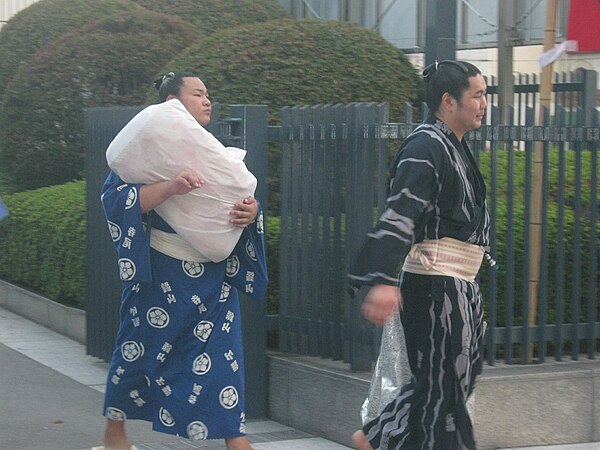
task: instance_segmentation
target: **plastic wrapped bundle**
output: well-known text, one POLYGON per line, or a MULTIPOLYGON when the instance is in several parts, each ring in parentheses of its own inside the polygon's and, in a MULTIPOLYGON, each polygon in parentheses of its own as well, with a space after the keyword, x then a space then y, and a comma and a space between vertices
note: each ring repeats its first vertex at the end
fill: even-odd
POLYGON ((133 118, 119 133, 111 143, 106 154, 108 164, 125 182, 149 184, 172 179, 183 169, 195 170, 205 182, 203 186, 184 195, 174 195, 154 209, 196 252, 199 262, 217 262, 226 259, 231 253, 243 230, 230 224, 230 212, 234 204, 249 196, 254 196, 257 180, 244 164, 245 150, 224 146, 209 132, 202 127, 187 110, 179 100, 174 99, 147 107, 133 118))
POLYGON ((394 400, 404 385, 410 382, 411 376, 404 334, 399 312, 397 310, 386 322, 383 327, 380 353, 373 372, 368 394, 361 408, 361 421, 365 424, 377 417, 388 404, 394 400))

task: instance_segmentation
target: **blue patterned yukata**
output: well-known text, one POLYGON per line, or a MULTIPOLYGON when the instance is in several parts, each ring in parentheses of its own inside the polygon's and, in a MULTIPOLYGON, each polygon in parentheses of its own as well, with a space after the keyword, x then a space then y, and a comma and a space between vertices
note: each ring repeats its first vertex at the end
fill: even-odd
POLYGON ((412 378, 380 415, 364 425, 363 430, 372 447, 378 450, 420 449, 441 450, 476 449, 473 428, 466 404, 482 371, 483 325, 482 298, 478 282, 453 276, 420 274, 400 269, 412 247, 425 241, 436 242, 449 238, 481 249, 481 256, 488 247, 490 222, 486 204, 486 191, 483 178, 465 140, 461 140, 441 121, 432 115, 403 142, 392 165, 390 189, 386 207, 375 228, 368 236, 348 275, 354 287, 377 284, 399 285, 403 299, 401 317, 412 378))
POLYGON ((166 255, 150 247, 151 228, 170 233, 175 232, 157 213, 141 214, 139 199, 140 185, 124 183, 115 173, 111 171, 103 187, 102 200, 112 239, 117 250, 120 278, 124 282, 120 311, 120 326, 108 376, 103 415, 112 420, 139 419, 152 422, 153 430, 197 440, 231 438, 245 435, 244 376, 244 361, 238 289, 256 299, 264 298, 267 282, 264 243, 263 215, 260 211, 256 222, 245 228, 230 258, 218 263, 202 263, 177 259, 166 255))

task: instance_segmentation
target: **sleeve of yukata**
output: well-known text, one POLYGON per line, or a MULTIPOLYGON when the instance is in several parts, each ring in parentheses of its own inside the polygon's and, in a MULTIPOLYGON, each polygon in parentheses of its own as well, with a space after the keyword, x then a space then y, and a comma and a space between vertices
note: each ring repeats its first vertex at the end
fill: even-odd
POLYGON ((428 139, 412 139, 401 150, 392 167, 392 178, 385 210, 379 218, 374 230, 368 234, 348 274, 352 286, 381 284, 394 285, 398 283, 400 268, 414 241, 416 233, 424 226, 424 215, 433 208, 442 185, 440 170, 440 149, 437 144, 428 139))
POLYGON ((259 203, 259 209, 257 219, 254 223, 244 229, 242 234, 228 261, 228 264, 238 264, 240 270, 231 278, 231 284, 241 292, 256 300, 262 300, 265 296, 268 283, 268 278, 266 262, 266 255, 264 237, 264 216, 259 203))
POLYGON ((149 243, 150 233, 147 229, 142 217, 139 200, 140 184, 129 184, 122 181, 115 173, 111 172, 105 182, 102 190, 101 199, 110 232, 110 236, 117 251, 118 257, 119 275, 122 281, 143 282, 151 282, 150 253, 149 243))

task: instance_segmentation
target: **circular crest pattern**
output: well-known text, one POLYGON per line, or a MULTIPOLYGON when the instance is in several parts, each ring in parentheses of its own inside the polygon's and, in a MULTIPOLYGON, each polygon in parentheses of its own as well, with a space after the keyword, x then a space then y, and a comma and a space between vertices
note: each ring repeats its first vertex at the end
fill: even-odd
POLYGON ((170 412, 166 409, 162 407, 161 407, 159 411, 159 418, 162 424, 167 427, 171 427, 175 425, 175 421, 173 417, 170 412))
POLYGON ((231 285, 225 282, 223 282, 219 300, 219 302, 226 302, 230 294, 231 290, 231 285))
POLYGON ((260 234, 264 234, 264 217, 262 213, 261 211, 257 219, 257 232, 260 234))
POLYGON ((193 278, 197 278, 203 275, 204 271, 204 264, 193 261, 182 261, 182 268, 185 274, 193 278))
POLYGON ((211 321, 202 321, 194 328, 194 334, 197 338, 203 342, 206 342, 212 332, 214 325, 211 321))
POLYGON ((199 375, 204 375, 210 371, 212 362, 210 356, 206 353, 203 353, 194 359, 192 371, 196 374, 199 375))
POLYGON ((226 268, 226 275, 229 277, 234 277, 239 271, 240 267, 239 258, 235 255, 234 255, 227 259, 226 268))
POLYGON ((238 392, 234 386, 227 386, 220 391, 219 400, 222 407, 226 409, 231 409, 235 407, 238 403, 239 399, 238 392))
POLYGON ((141 346, 137 342, 133 341, 127 341, 122 344, 121 349, 121 353, 124 360, 128 362, 132 362, 136 360, 143 354, 143 350, 141 346))
POLYGON ((208 429, 206 425, 200 421, 194 421, 189 424, 187 428, 187 432, 189 439, 194 440, 206 440, 208 436, 208 429))
POLYGON ((245 248, 246 252, 248 255, 253 261, 257 261, 257 258, 255 248, 251 241, 249 239, 246 243, 245 248))
POLYGON ((121 229, 117 224, 110 221, 106 221, 108 222, 109 231, 113 242, 117 242, 121 237, 122 231, 121 233, 121 229))
POLYGON ((138 195, 136 187, 132 187, 128 193, 126 202, 125 207, 125 209, 129 209, 135 205, 136 204, 138 195))
POLYGON ((148 309, 147 316, 147 320, 149 324, 153 327, 158 328, 165 328, 169 324, 170 318, 167 312, 163 309, 159 307, 153 307, 148 309))
POLYGON ((132 260, 127 258, 122 258, 118 260, 120 277, 122 281, 128 281, 134 278, 136 271, 136 267, 132 260))

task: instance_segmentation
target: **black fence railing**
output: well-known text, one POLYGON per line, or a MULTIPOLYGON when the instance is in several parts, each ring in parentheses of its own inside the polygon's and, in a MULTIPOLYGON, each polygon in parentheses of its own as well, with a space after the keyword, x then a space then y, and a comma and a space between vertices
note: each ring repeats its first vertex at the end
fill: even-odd
MULTIPOLYGON (((547 114, 541 125, 535 125, 533 108, 525 108, 525 124, 512 126, 498 125, 496 108, 491 107, 488 123, 467 137, 488 184, 488 200, 493 221, 492 238, 493 255, 498 262, 495 269, 485 268, 481 274, 489 326, 486 341, 486 358, 490 365, 499 359, 509 363, 528 361, 531 354, 535 360, 588 357, 594 358, 598 350, 598 208, 598 147, 600 128, 583 125, 588 119, 597 124, 596 111, 584 116, 583 108, 556 105, 553 116, 547 114), (534 145, 544 146, 541 257, 531 262, 530 229, 534 145), (540 264, 539 291, 535 299, 529 298, 528 276, 531 264, 540 264)), ((281 287, 279 316, 280 350, 348 361, 356 371, 369 369, 378 352, 378 331, 363 321, 358 312, 359 300, 351 300, 345 293, 345 267, 382 209, 388 182, 387 173, 391 154, 417 124, 411 123, 387 123, 387 107, 378 103, 285 108, 282 113, 281 221, 280 274, 281 287)))
MULTIPOLYGON (((501 359, 509 364, 529 360, 524 356, 531 354, 538 361, 597 357, 599 341, 598 302, 598 150, 600 130, 596 105, 596 72, 582 71, 556 78, 551 112, 547 112, 539 125, 534 121, 538 86, 527 85, 522 77, 515 86, 515 106, 509 113, 511 126, 499 123, 493 78, 489 87, 489 109, 483 126, 467 136, 488 185, 488 201, 493 221, 491 235, 494 258, 498 261, 497 269, 485 268, 481 273, 488 327, 485 351, 489 365, 501 359), (531 261, 532 180, 540 145, 543 158, 541 229, 541 258, 531 261), (540 266, 539 287, 535 298, 531 298, 528 276, 532 264, 540 266)), ((257 194, 271 214, 280 216, 278 313, 268 317, 267 327, 278 336, 270 341, 282 351, 347 361, 354 370, 369 370, 379 351, 379 331, 360 318, 360 299, 351 300, 346 292, 346 267, 383 209, 387 190, 389 161, 402 141, 418 124, 413 118, 426 114, 407 105, 402 123, 389 123, 387 104, 359 103, 284 108, 281 112, 281 125, 268 125, 266 106, 231 106, 230 118, 219 120, 216 104, 212 132, 226 142, 249 150, 251 168, 262 182, 257 194), (280 193, 266 192, 266 155, 268 146, 281 154, 280 165, 269 174, 280 182, 280 193), (267 195, 281 198, 269 204, 267 195)), ((109 358, 117 320, 119 286, 114 269, 114 252, 109 244, 98 199, 100 186, 107 172, 103 154, 110 140, 137 110, 130 108, 102 108, 86 112, 86 176, 88 188, 88 261, 95 261, 88 268, 88 351, 95 356, 109 358)), ((262 348, 265 309, 251 305, 246 318, 252 325, 254 348, 262 348)), ((265 362, 260 359, 255 378, 264 376, 265 362)))

